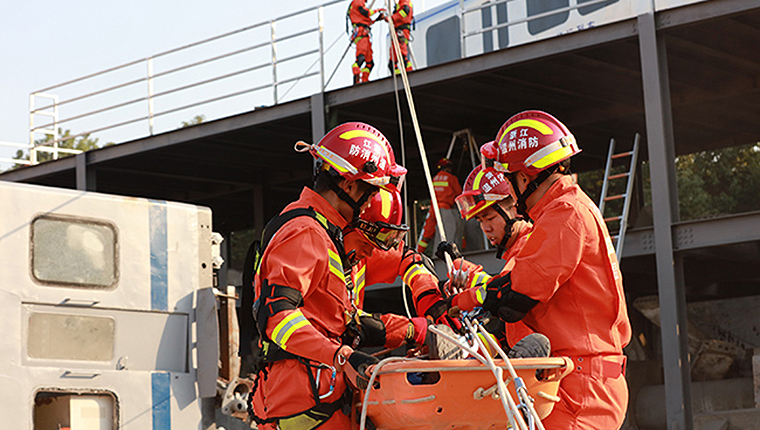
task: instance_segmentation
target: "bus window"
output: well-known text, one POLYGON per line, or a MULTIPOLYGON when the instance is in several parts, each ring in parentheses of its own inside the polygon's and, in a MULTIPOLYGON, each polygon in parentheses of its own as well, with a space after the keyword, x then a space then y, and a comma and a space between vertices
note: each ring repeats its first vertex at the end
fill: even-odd
POLYGON ((426 41, 427 63, 430 66, 441 64, 461 58, 460 33, 460 28, 458 16, 454 16, 432 26, 426 31, 426 41))
MULTIPOLYGON (((569 16, 569 11, 565 11, 529 21, 528 28, 530 34, 535 35, 559 25, 567 21, 569 16)), ((546 13, 555 10, 569 7, 569 0, 527 0, 527 14, 528 18, 537 15, 546 13)))
POLYGON ((115 228, 108 223, 49 216, 36 217, 31 226, 31 260, 32 274, 37 281, 48 284, 57 284, 65 286, 96 288, 111 288, 117 281, 117 240, 115 228))
MULTIPOLYGON (((589 6, 579 7, 578 10, 581 15, 586 15, 605 7, 618 2, 620 0, 608 0, 608 1, 591 5, 589 6)), ((589 2, 595 0, 577 0, 578 5, 589 2)))
POLYGON ((34 429, 95 429, 108 430, 117 429, 116 408, 115 396, 111 393, 88 392, 87 394, 59 391, 40 391, 35 394, 34 405, 34 429))

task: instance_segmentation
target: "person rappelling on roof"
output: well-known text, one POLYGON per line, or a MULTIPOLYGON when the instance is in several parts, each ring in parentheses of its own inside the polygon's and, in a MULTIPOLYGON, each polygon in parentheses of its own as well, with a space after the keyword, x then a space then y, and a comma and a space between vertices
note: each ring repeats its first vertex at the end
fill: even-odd
POLYGON ((354 85, 362 82, 368 82, 370 73, 374 66, 370 27, 376 22, 385 18, 386 13, 385 9, 372 9, 366 6, 366 0, 352 0, 347 11, 347 17, 350 21, 352 26, 351 35, 351 41, 356 47, 356 61, 352 64, 353 82, 354 85), (374 14, 377 18, 372 18, 374 14))
MULTIPOLYGON (((437 172, 433 179, 433 187, 443 221, 446 238, 460 247, 464 231, 464 222, 455 207, 455 199, 462 191, 458 178, 453 173, 453 164, 449 158, 441 158, 437 164, 437 172)), ((436 228, 436 217, 431 207, 425 220, 417 245, 417 252, 424 253, 431 244, 440 242, 436 228)))
MULTIPOLYGON (((405 67, 406 71, 413 71, 413 66, 409 54, 409 45, 411 34, 411 27, 413 19, 413 8, 411 0, 396 0, 391 18, 397 36, 403 64, 402 67, 405 67)), ((391 73, 400 73, 400 71, 395 49, 391 43, 390 52, 390 58, 388 66, 391 73)))

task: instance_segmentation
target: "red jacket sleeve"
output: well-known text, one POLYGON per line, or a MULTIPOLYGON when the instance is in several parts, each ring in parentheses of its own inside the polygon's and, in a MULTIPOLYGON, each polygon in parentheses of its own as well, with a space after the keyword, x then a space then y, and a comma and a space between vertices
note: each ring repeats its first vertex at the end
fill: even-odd
MULTIPOLYGON (((298 290, 306 302, 311 289, 323 287, 323 280, 328 276, 335 276, 329 269, 329 238, 322 228, 314 222, 313 226, 308 225, 279 231, 267 247, 263 260, 261 278, 267 280, 270 285, 280 285, 298 290)), ((332 364, 334 355, 340 345, 336 339, 330 339, 313 325, 320 322, 308 319, 301 308, 276 312, 267 319, 266 336, 280 347, 296 355, 327 364, 332 364)))

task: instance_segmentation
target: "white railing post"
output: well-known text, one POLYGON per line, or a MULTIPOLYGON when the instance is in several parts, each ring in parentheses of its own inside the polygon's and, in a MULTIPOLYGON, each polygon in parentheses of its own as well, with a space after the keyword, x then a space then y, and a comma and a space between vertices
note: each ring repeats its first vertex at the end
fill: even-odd
POLYGON ((59 140, 60 136, 59 134, 58 115, 58 103, 59 101, 57 96, 54 96, 53 99, 53 135, 52 133, 54 144, 54 160, 57 160, 59 157, 59 151, 58 151, 60 144, 59 140))
POLYGON ((458 14, 460 25, 460 40, 461 58, 466 58, 466 54, 465 31, 465 25, 464 4, 464 0, 459 0, 459 7, 458 14))
POLYGON ((147 79, 148 101, 148 116, 149 134, 152 136, 154 133, 154 109, 153 96, 154 92, 153 81, 153 57, 149 57, 147 60, 147 73, 148 81, 147 79))
POLYGON ((324 51, 323 47, 324 19, 323 8, 321 5, 318 9, 318 16, 319 38, 319 45, 320 79, 320 84, 321 92, 324 92, 325 88, 324 71, 324 51))
POLYGON ((30 162, 33 166, 37 164, 37 154, 34 139, 35 130, 34 121, 34 112, 35 108, 34 97, 34 92, 30 96, 29 104, 30 108, 29 127, 29 152, 30 162))
POLYGON ((273 92, 274 102, 275 106, 278 102, 277 85, 276 60, 276 48, 275 41, 276 43, 275 20, 270 21, 271 31, 271 62, 272 66, 273 86, 273 92))

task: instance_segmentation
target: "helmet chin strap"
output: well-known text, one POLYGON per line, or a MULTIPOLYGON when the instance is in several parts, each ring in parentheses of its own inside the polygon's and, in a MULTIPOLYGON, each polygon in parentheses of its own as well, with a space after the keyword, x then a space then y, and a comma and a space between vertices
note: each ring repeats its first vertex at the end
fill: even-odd
POLYGON ((502 256, 506 249, 506 245, 508 241, 511 237, 513 233, 513 225, 516 223, 517 219, 510 219, 506 213, 497 202, 493 207, 501 217, 505 220, 504 235, 497 247, 496 259, 501 259, 502 256))
POLYGON ((357 200, 352 199, 343 189, 339 187, 335 181, 330 181, 330 189, 337 194, 339 198, 348 204, 353 210, 353 216, 351 220, 347 220, 350 222, 357 218, 361 211, 362 206, 364 205, 374 192, 374 189, 371 187, 363 193, 363 195, 357 200))
POLYGON ((517 197, 517 210, 520 215, 527 216, 527 200, 549 176, 557 170, 557 166, 549 168, 540 172, 535 179, 529 182, 524 192, 520 192, 517 180, 517 174, 506 175, 512 184, 513 190, 517 197))

